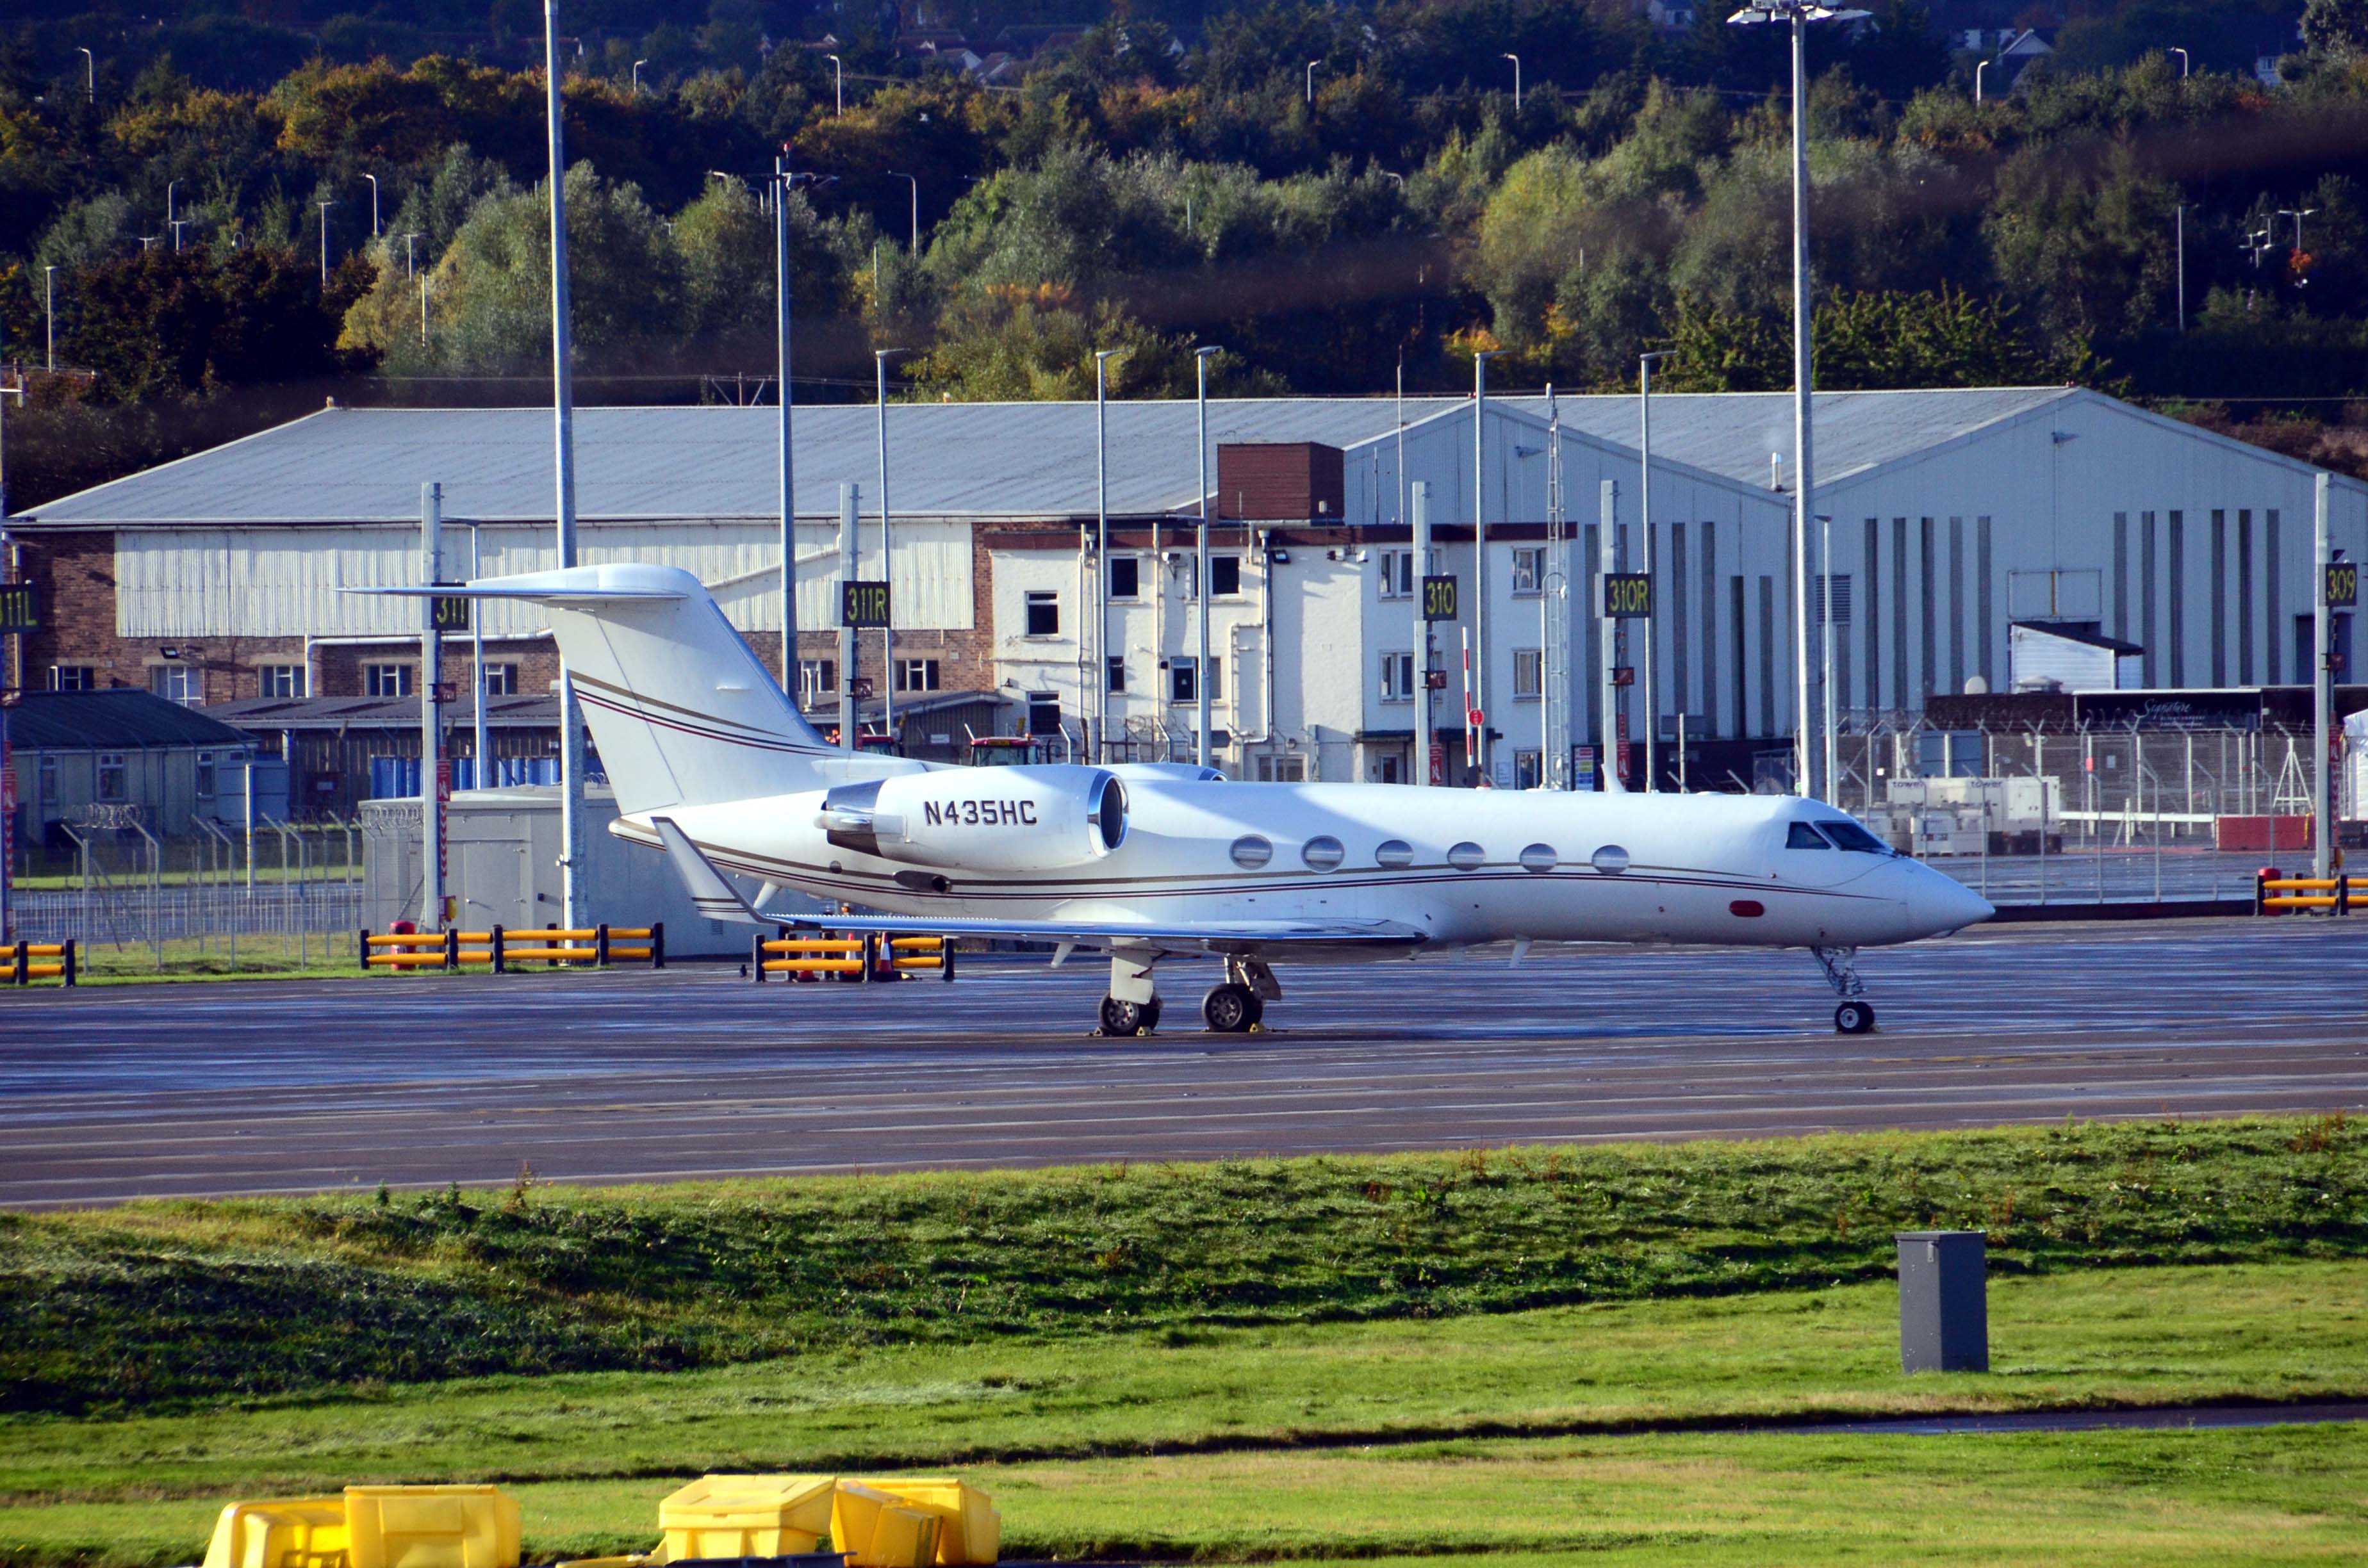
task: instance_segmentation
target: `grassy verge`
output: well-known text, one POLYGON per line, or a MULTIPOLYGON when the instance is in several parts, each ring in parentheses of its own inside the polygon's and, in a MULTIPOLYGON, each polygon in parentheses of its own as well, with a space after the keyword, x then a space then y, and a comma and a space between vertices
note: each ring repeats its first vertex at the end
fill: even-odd
POLYGON ((1014 1335, 1068 1340, 1129 1331, 1438 1318, 1574 1303, 1747 1294, 1888 1278, 1896 1229, 1973 1224, 1991 1232, 1995 1269, 2011 1275, 2075 1267, 2368 1256, 2368 1139, 2340 1118, 1835 1138, 1773 1142, 1527 1151, 570 1190, 147 1204, 79 1215, 0 1216, 0 1398, 17 1410, 138 1408, 382 1381, 601 1369, 667 1370, 883 1344, 994 1344, 1014 1335))
POLYGON ((85 985, 198 981, 354 977, 361 972, 355 963, 352 933, 315 933, 302 945, 294 937, 241 936, 233 961, 228 938, 177 938, 164 942, 161 970, 156 947, 143 943, 88 943, 78 949, 78 983, 85 985))

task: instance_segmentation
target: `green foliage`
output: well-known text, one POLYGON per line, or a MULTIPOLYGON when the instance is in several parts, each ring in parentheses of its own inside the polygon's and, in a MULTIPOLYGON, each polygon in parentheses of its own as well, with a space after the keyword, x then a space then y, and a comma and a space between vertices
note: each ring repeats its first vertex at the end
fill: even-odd
MULTIPOLYGON (((1824 391, 2051 384, 2076 379, 2090 369, 2087 345, 2075 338, 2044 351, 2016 326, 2014 308, 1997 301, 1983 301, 1945 287, 1930 294, 1865 293, 1840 295, 1824 303, 1812 317, 1816 385, 1824 391)), ((1725 310, 1681 292, 1672 316, 1671 358, 1663 363, 1663 383, 1673 392, 1783 391, 1793 385, 1791 322, 1725 310)))
POLYGON ((1994 1267, 2006 1271, 2368 1253, 2368 1167, 2356 1125, 2260 1120, 1659 1147, 1581 1149, 731 1184, 638 1192, 536 1188, 515 1204, 469 1194, 135 1206, 101 1214, 13 1217, 0 1226, 0 1385, 20 1409, 149 1403, 381 1379, 606 1366, 674 1367, 875 1343, 1092 1334, 1120 1329, 1415 1318, 1652 1297, 1710 1296, 1883 1277, 1894 1230, 1971 1224, 1990 1232, 1994 1267))
POLYGON ((333 347, 338 321, 362 275, 350 269, 335 275, 324 295, 315 260, 279 248, 173 252, 157 247, 101 262, 79 273, 73 324, 59 345, 64 361, 96 369, 95 397, 117 403, 197 393, 226 383, 332 373, 340 367, 333 347))

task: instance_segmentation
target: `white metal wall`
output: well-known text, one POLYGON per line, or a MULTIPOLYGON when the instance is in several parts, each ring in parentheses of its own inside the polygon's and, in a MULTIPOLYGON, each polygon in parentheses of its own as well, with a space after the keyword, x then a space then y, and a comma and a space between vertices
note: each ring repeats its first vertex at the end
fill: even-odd
MULTIPOLYGON (((118 634, 131 637, 406 635, 418 630, 418 609, 410 602, 340 593, 343 587, 416 585, 420 576, 416 529, 401 527, 276 527, 117 531, 118 634)), ((680 566, 708 584, 735 626, 748 633, 780 631, 777 524, 734 521, 582 525, 580 562, 645 561, 680 566)), ((914 630, 968 630, 973 626, 972 531, 967 520, 897 519, 892 539, 898 626, 914 630)), ((802 628, 836 628, 839 619, 837 524, 800 521, 798 616, 802 628)), ((485 526, 481 540, 481 570, 487 576, 547 569, 557 563, 547 528, 485 526)), ((544 626, 542 613, 529 604, 488 604, 484 629, 492 635, 530 634, 544 626)), ((448 577, 466 573, 467 529, 447 523, 448 577)), ((879 560, 877 518, 863 520, 859 572, 876 576, 879 560)))

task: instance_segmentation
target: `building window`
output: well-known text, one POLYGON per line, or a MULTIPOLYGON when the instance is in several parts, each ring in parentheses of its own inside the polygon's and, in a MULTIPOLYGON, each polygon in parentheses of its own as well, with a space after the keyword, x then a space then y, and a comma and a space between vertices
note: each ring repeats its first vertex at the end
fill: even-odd
POLYGON ((1028 722, 1030 735, 1058 735, 1064 733, 1058 693, 1030 692, 1028 699, 1028 722))
POLYGON ((128 799, 128 777, 125 753, 115 752, 97 754, 96 785, 97 800, 102 802, 121 802, 128 799))
POLYGON ((830 659, 800 659, 799 664, 798 685, 801 700, 810 705, 818 695, 836 691, 837 687, 836 662, 830 659))
POLYGON ((1412 700, 1414 688, 1413 654, 1409 652, 1385 652, 1381 656, 1381 701, 1396 702, 1412 700))
POLYGON ((396 698, 413 695, 413 668, 408 664, 373 663, 363 665, 365 695, 373 698, 396 698))
POLYGON ((195 794, 199 801, 211 801, 215 798, 217 771, 215 754, 208 750, 199 750, 195 755, 195 794))
POLYGON ((1132 556, 1112 556, 1108 562, 1108 597, 1113 599, 1136 599, 1139 596, 1139 558, 1132 556))
POLYGON ((1241 591, 1241 558, 1237 555, 1213 555, 1209 562, 1212 597, 1236 597, 1241 591))
POLYGON ((935 659, 907 658, 895 661, 895 687, 899 692, 927 692, 939 689, 940 671, 939 661, 935 659))
POLYGON ((203 701, 202 670, 185 664, 170 664, 155 666, 152 673, 152 688, 155 694, 168 700, 188 705, 197 705, 203 701))
POLYGON ((1544 551, 1540 548, 1517 548, 1512 551, 1511 592, 1516 597, 1535 597, 1541 590, 1541 585, 1544 573, 1544 551))
MULTIPOLYGON (((1516 750, 1514 763, 1514 788, 1525 790, 1540 789, 1542 785, 1542 752, 1535 750, 1516 750)), ((1544 867, 1531 866, 1531 852, 1525 849, 1521 858, 1526 869, 1551 869, 1554 858, 1549 850, 1544 867)))
POLYGON ((1029 591, 1026 596, 1026 635, 1031 637, 1053 637, 1059 635, 1058 593, 1052 591, 1029 591))
MULTIPOLYGON (((1178 656, 1171 659, 1169 665, 1171 699, 1178 702, 1198 702, 1200 694, 1198 659, 1192 656, 1178 656)), ((1221 664, 1212 661, 1211 665, 1208 695, 1212 702, 1221 699, 1221 664)))
POLYGON ((1122 655, 1110 655, 1106 659, 1107 672, 1107 691, 1122 694, 1127 688, 1125 662, 1122 655))
POLYGON ((490 697, 517 695, 518 688, 518 666, 512 663, 488 664, 484 666, 484 695, 490 697))
POLYGON ((1542 653, 1536 648, 1515 648, 1513 652, 1513 696, 1518 700, 1536 700, 1542 691, 1542 653))
POLYGON ((51 665, 51 689, 57 691, 85 691, 95 689, 95 672, 91 665, 51 665))
POLYGON ((1383 550, 1380 555, 1381 572, 1380 575, 1379 597, 1385 599, 1412 597, 1415 592, 1414 551, 1409 550, 1383 550))
POLYGON ((301 699, 308 695, 307 671, 302 665, 268 665, 258 669, 258 692, 261 697, 301 699))

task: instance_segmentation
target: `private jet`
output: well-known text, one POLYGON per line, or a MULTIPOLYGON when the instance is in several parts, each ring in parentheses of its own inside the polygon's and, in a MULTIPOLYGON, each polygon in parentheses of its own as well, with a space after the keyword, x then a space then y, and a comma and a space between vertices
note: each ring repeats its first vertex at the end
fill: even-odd
POLYGON ((1281 993, 1276 965, 1392 960, 1508 942, 1517 961, 1537 941, 1805 948, 1837 995, 1836 1029, 1862 1035, 1876 1022, 1853 961, 1857 949, 1948 935, 1993 915, 1992 905, 1957 881, 1898 854, 1838 808, 1791 796, 1455 790, 1371 783, 1233 783, 1213 770, 1170 763, 964 767, 834 748, 804 720, 693 574, 676 568, 626 562, 477 580, 435 595, 542 605, 616 795, 618 836, 667 853, 702 915, 770 928, 1022 938, 1110 960, 1098 1024, 1108 1036, 1146 1035, 1160 1027, 1162 966, 1215 958, 1225 975, 1201 1000, 1204 1024, 1218 1033, 1252 1030, 1281 993), (882 914, 819 914, 765 906, 786 890, 882 914))

